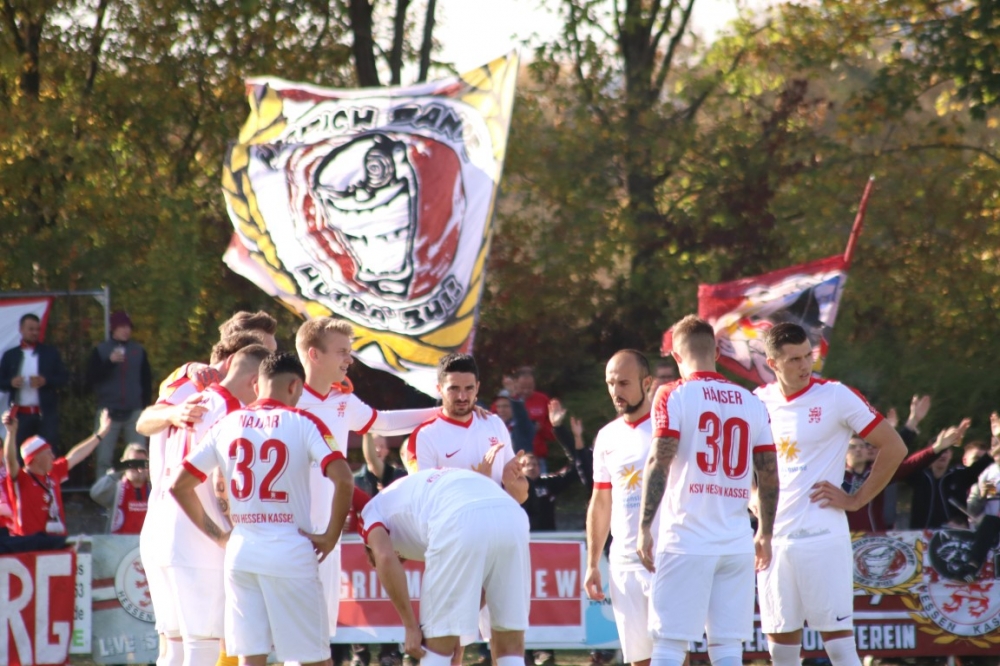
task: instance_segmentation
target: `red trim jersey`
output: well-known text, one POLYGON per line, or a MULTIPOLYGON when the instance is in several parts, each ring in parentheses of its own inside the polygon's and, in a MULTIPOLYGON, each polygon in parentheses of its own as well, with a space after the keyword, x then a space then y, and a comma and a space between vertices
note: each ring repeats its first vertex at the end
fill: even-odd
POLYGON ((884 418, 855 390, 837 381, 812 379, 807 387, 798 393, 785 397, 776 382, 754 390, 766 405, 770 416, 778 453, 779 499, 774 535, 775 541, 816 536, 849 536, 848 522, 844 511, 831 507, 823 508, 808 499, 812 486, 824 480, 839 488, 843 482, 845 458, 849 441, 854 432, 865 438, 884 418))
POLYGON ((594 489, 610 489, 612 502, 611 517, 611 534, 613 538, 610 551, 610 561, 618 568, 644 568, 636 551, 639 528, 643 470, 648 456, 652 435, 652 422, 648 414, 639 421, 631 423, 619 418, 604 426, 597 434, 594 445, 594 489))
POLYGON ((416 462, 416 469, 420 471, 438 468, 454 468, 472 470, 482 462, 488 450, 500 442, 504 446, 495 459, 492 468, 492 479, 501 486, 504 466, 515 457, 508 428, 498 416, 490 415, 485 419, 473 414, 469 420, 464 422, 452 419, 439 412, 436 417, 420 425, 411 435, 407 443, 408 457, 416 462))
POLYGON ((116 492, 117 503, 115 507, 110 532, 114 534, 140 534, 147 514, 151 489, 148 483, 138 488, 132 485, 128 480, 123 478, 120 482, 116 492))
POLYGON ((311 541, 298 530, 312 531, 310 515, 310 466, 315 464, 324 471, 332 461, 344 458, 333 436, 317 417, 273 400, 258 400, 245 408, 229 414, 214 425, 199 446, 184 462, 184 468, 204 481, 217 466, 222 469, 228 488, 233 531, 226 549, 226 569, 286 578, 316 578, 317 562, 311 541))
POLYGON ((25 468, 21 469, 16 478, 6 477, 8 496, 11 502, 13 511, 13 525, 12 534, 26 536, 41 532, 59 535, 66 535, 65 516, 61 491, 61 485, 68 478, 69 468, 67 458, 61 457, 55 460, 49 474, 44 476, 34 475, 25 468))
POLYGON ((653 437, 679 439, 678 450, 669 470, 666 490, 660 509, 660 527, 656 545, 659 552, 724 555, 754 553, 748 510, 753 472, 753 454, 775 450, 767 410, 762 402, 749 391, 714 372, 694 372, 685 379, 660 387, 654 397, 653 414, 653 437))
MULTIPOLYGON (((165 460, 167 439, 173 429, 168 427, 149 437, 149 472, 150 482, 153 490, 149 498, 147 509, 147 515, 155 520, 156 506, 159 501, 175 501, 168 494, 169 484, 164 485, 165 460)), ((182 403, 197 392, 193 382, 183 376, 182 370, 186 365, 174 371, 170 376, 181 375, 175 380, 161 388, 161 392, 156 404, 174 406, 182 403)))
MULTIPOLYGON (((241 402, 222 386, 215 384, 199 394, 206 410, 201 421, 191 427, 180 429, 170 426, 165 448, 160 496, 155 505, 147 514, 146 524, 153 530, 144 530, 154 542, 157 562, 161 566, 179 566, 222 571, 225 552, 195 526, 173 498, 169 496, 169 488, 181 470, 184 459, 216 422, 224 416, 242 407, 241 402)), ((195 491, 207 515, 224 529, 228 524, 218 505, 212 484, 201 484, 195 491)))

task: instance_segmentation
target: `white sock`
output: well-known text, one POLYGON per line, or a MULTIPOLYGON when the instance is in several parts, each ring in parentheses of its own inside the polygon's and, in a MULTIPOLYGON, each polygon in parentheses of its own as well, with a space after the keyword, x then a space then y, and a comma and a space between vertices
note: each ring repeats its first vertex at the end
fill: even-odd
POLYGON ((654 639, 653 649, 652 653, 650 666, 682 666, 687 653, 688 643, 685 641, 665 639, 654 639))
POLYGON ((857 651, 854 635, 830 640, 824 642, 826 652, 833 666, 861 666, 861 661, 857 651))
POLYGON ((708 647, 708 653, 712 666, 742 666, 743 661, 742 656, 743 651, 741 642, 735 641, 719 644, 710 644, 708 647))
POLYGON ((219 639, 183 639, 184 662, 184 666, 215 666, 220 653, 219 639))
POLYGON ((768 649, 772 659, 773 666, 801 666, 801 644, 789 645, 778 644, 772 641, 768 641, 768 649))
POLYGON ((451 662, 451 655, 441 655, 425 648, 425 655, 420 661, 421 666, 450 666, 451 662))
POLYGON ((183 666, 184 655, 182 642, 179 640, 174 640, 163 638, 165 647, 162 653, 156 660, 156 666, 183 666))
POLYGON ((525 662, 523 655, 521 656, 512 656, 496 657, 495 660, 498 666, 524 666, 525 662))

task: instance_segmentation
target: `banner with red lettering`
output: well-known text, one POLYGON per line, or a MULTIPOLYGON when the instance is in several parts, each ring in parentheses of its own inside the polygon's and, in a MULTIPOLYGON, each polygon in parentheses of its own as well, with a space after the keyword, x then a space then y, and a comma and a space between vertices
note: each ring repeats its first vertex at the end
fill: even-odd
POLYGON ((74 617, 76 568, 74 550, 62 550, 49 552, 19 553, 0 557, 0 663, 15 666, 64 664, 67 659, 74 617))
MULTIPOLYGON (((540 647, 578 647, 585 641, 584 604, 581 572, 585 570, 583 541, 532 539, 531 546, 532 584, 531 588, 530 627, 526 634, 526 644, 540 647)), ((342 581, 337 633, 334 640, 340 643, 401 642, 405 635, 400 620, 366 555, 364 546, 356 541, 347 541, 342 546, 342 581)), ((423 563, 408 561, 404 563, 411 600, 418 618, 423 563)))

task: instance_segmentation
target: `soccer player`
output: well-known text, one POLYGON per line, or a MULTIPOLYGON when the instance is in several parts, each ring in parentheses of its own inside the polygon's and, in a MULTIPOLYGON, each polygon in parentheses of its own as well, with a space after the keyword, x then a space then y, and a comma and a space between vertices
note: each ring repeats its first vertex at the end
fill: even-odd
POLYGON ((613 354, 606 367, 606 384, 618 417, 598 432, 594 446, 594 487, 587 513, 587 545, 588 563, 584 586, 588 597, 599 601, 605 599, 599 566, 601 555, 610 532, 613 537, 609 561, 611 600, 624 661, 642 666, 648 665, 652 652, 652 639, 648 630, 648 607, 652 576, 643 566, 636 551, 644 464, 648 455, 652 433, 648 389, 653 380, 648 360, 640 352, 626 349, 613 354))
MULTIPOLYGON (((455 468, 419 471, 391 484, 369 502, 359 517, 362 535, 381 582, 402 620, 406 631, 404 649, 424 666, 448 666, 458 649, 461 637, 476 634, 482 590, 491 619, 493 650, 498 666, 524 666, 524 632, 528 626, 530 579, 529 533, 526 513, 503 490, 480 474, 455 468), (419 624, 414 615, 400 558, 424 561, 419 624)), ((518 460, 510 460, 501 476, 507 485, 527 489, 526 479, 520 475, 518 460)))
POLYGON ((691 314, 673 326, 673 353, 683 380, 659 388, 653 402, 653 441, 645 468, 637 549, 644 566, 654 573, 649 627, 654 640, 652 662, 654 666, 681 666, 690 641, 697 641, 707 633, 709 658, 714 666, 742 666, 742 642, 753 635, 754 571, 766 568, 771 560, 770 543, 778 496, 775 451, 766 407, 748 391, 714 371, 717 348, 713 326, 691 314), (747 514, 754 473, 758 482, 760 513, 758 532, 754 536, 747 514), (659 527, 653 556, 652 526, 659 510, 659 527))
POLYGON ((319 582, 316 553, 322 560, 338 542, 354 490, 351 472, 331 433, 315 417, 294 408, 302 392, 306 374, 295 355, 271 354, 260 366, 258 383, 259 399, 243 409, 232 412, 211 428, 199 447, 184 461, 184 468, 170 490, 191 521, 216 544, 225 547, 225 631, 228 652, 239 655, 242 665, 263 666, 273 645, 278 660, 331 665, 325 602, 319 582), (310 517, 309 469, 313 462, 320 464, 327 478, 336 485, 329 522, 322 534, 313 534, 310 517), (207 511, 196 490, 215 468, 221 468, 229 488, 232 531, 228 533, 207 511))
MULTIPOLYGON (((347 372, 353 361, 352 351, 353 327, 348 321, 331 318, 316 318, 303 323, 296 333, 296 350, 306 376, 303 392, 297 407, 318 418, 332 434, 346 457, 349 432, 353 431, 363 435, 369 432, 384 435, 406 434, 437 413, 435 408, 379 412, 369 406, 355 395, 347 372)), ((324 586, 331 637, 335 635, 339 611, 339 598, 341 583, 340 546, 319 565, 320 578, 324 586)), ((320 466, 314 466, 311 474, 313 530, 320 530, 329 523, 334 488, 324 477, 320 466)))
MULTIPOLYGON (((179 428, 171 426, 161 447, 155 453, 158 477, 140 538, 141 553, 157 618, 157 630, 166 637, 171 658, 176 659, 176 640, 182 640, 183 666, 213 666, 219 655, 219 641, 223 636, 223 597, 222 576, 224 552, 210 539, 205 537, 165 494, 180 471, 184 458, 218 419, 256 399, 255 384, 260 363, 270 352, 262 344, 250 344, 226 358, 226 373, 223 381, 192 397, 203 410, 198 421, 179 428)), ((218 522, 224 522, 223 512, 211 487, 199 488, 198 496, 207 514, 218 522)))
MULTIPOLYGON (((410 437, 405 451, 409 460, 414 461, 417 470, 440 468, 456 468, 480 471, 491 477, 499 485, 503 486, 502 477, 508 463, 515 458, 508 429, 498 416, 487 413, 486 418, 473 418, 480 384, 478 368, 474 358, 469 354, 453 353, 442 358, 438 364, 438 387, 442 400, 442 407, 434 417, 421 425, 410 437)), ((526 483, 521 493, 521 486, 506 489, 520 505, 528 499, 528 487, 526 483)))
POLYGON ((820 633, 833 666, 860 666, 853 631, 853 557, 846 513, 867 505, 887 484, 908 450, 896 431, 859 393, 839 382, 812 378, 813 349, 804 329, 796 324, 781 323, 768 330, 765 339, 767 362, 778 380, 754 391, 767 406, 778 451, 780 495, 774 529, 772 566, 758 573, 758 590, 762 629, 767 635, 771 657, 775 666, 799 666, 802 631, 804 621, 820 633), (868 479, 851 496, 842 489, 845 456, 852 433, 857 433, 877 451, 868 479))

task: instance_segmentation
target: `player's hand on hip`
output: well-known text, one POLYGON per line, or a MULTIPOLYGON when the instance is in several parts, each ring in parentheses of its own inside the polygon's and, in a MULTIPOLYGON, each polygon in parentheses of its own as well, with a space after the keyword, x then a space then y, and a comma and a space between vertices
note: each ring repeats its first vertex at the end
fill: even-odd
POLYGON ((423 635, 419 624, 415 626, 407 626, 405 629, 404 652, 416 659, 420 659, 424 657, 426 653, 423 647, 423 635))
POLYGON ((771 537, 758 534, 754 536, 755 558, 755 571, 758 572, 765 570, 770 566, 772 559, 771 537))
POLYGON ((852 511, 857 509, 854 496, 848 494, 842 489, 826 481, 823 481, 813 485, 810 495, 810 500, 815 503, 818 503, 821 508, 835 508, 847 511, 852 511))
POLYGON ((599 568, 595 567, 588 567, 585 579, 585 590, 588 598, 597 601, 602 601, 606 598, 603 589, 603 585, 599 568))
POLYGON ((650 528, 641 528, 638 535, 637 552, 641 562, 646 569, 651 572, 655 572, 653 552, 653 541, 650 528))
POLYGON ((336 535, 331 539, 325 534, 315 534, 309 533, 303 530, 299 529, 299 533, 309 539, 312 543, 315 553, 319 556, 317 561, 323 562, 329 554, 336 546, 338 539, 336 535))

